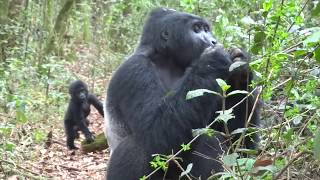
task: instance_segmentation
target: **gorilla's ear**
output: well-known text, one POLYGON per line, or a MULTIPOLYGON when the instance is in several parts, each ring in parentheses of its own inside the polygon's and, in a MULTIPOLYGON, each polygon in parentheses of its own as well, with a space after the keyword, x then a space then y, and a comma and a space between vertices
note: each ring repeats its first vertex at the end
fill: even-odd
POLYGON ((162 32, 161 31, 161 35, 160 38, 165 41, 168 41, 169 39, 169 34, 167 30, 166 30, 162 32))

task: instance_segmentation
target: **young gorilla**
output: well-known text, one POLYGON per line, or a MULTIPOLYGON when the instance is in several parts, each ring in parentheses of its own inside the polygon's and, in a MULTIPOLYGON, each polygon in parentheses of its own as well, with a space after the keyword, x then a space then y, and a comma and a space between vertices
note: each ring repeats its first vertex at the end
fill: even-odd
POLYGON ((89 93, 87 85, 81 80, 77 80, 72 83, 69 87, 69 93, 71 97, 66 114, 65 113, 64 123, 65 131, 67 138, 67 145, 68 149, 78 149, 74 144, 74 140, 79 137, 79 131, 83 132, 88 143, 93 142, 94 138, 93 134, 88 130, 89 122, 87 117, 90 113, 90 105, 94 106, 102 116, 104 116, 103 107, 102 103, 92 94, 89 93))
MULTIPOLYGON (((105 125, 108 142, 112 152, 106 175, 108 180, 136 180, 152 171, 149 163, 152 159, 152 154, 170 154, 177 151, 183 143, 188 143, 192 138, 192 129, 202 128, 211 123, 216 115, 216 111, 221 110, 221 100, 218 96, 208 95, 186 101, 186 95, 188 91, 203 88, 217 91, 221 91, 216 82, 216 78, 221 78, 232 84, 237 83, 236 89, 246 89, 247 79, 241 79, 243 71, 248 71, 248 66, 239 72, 230 73, 228 70, 233 60, 241 60, 246 61, 247 57, 238 49, 232 49, 229 53, 225 52, 222 46, 217 44, 208 24, 205 20, 195 15, 160 8, 152 11, 144 27, 139 46, 134 54, 121 65, 112 78, 107 93, 105 125)), ((192 144, 192 151, 185 152, 179 156, 183 158, 182 167, 186 168, 189 163, 193 163, 191 175, 205 179, 211 175, 211 171, 218 172, 223 168, 217 160, 225 148, 224 142, 225 138, 217 134, 213 138, 203 135, 192 144), (204 154, 201 156, 195 154, 204 154)), ((236 128, 243 128, 246 117, 246 103, 242 103, 235 111, 235 118, 231 120, 229 126, 230 130, 236 128)), ((168 167, 170 171, 166 173, 166 179, 177 179, 181 172, 175 168, 168 167)), ((226 104, 228 108, 240 101, 236 98, 228 98, 226 104)), ((164 172, 159 172, 150 179, 163 179, 164 172)), ((223 131, 221 123, 216 123, 212 128, 223 131)), ((251 113, 253 98, 249 98, 248 112, 251 113)), ((251 121, 253 125, 258 125, 258 116, 254 116, 251 121)), ((254 143, 247 142, 245 147, 254 148, 254 143)))

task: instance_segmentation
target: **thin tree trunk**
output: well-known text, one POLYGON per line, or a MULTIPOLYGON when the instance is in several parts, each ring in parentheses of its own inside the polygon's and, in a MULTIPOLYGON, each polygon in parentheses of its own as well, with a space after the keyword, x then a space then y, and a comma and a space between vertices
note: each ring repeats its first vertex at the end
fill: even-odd
POLYGON ((4 23, 6 23, 8 16, 9 0, 1 0, 0 3, 0 23, 1 27, 4 23))
POLYGON ((70 12, 71 9, 75 1, 76 0, 67 0, 62 8, 59 13, 56 20, 54 27, 54 31, 55 32, 51 33, 50 39, 47 45, 45 52, 47 54, 51 52, 56 50, 55 43, 56 41, 60 42, 66 30, 67 22, 70 12))

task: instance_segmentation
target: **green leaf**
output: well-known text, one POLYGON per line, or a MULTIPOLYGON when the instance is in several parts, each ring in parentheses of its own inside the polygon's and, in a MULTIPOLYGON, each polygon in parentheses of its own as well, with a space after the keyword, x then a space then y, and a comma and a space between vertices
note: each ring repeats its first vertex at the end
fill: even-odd
POLYGON ((167 159, 162 157, 159 155, 155 155, 155 156, 151 162, 150 161, 151 167, 155 168, 155 169, 160 167, 161 169, 166 170, 168 168, 168 164, 167 166, 166 161, 167 159))
POLYGON ((309 52, 305 49, 297 49, 294 53, 294 55, 295 57, 299 57, 304 55, 308 53, 309 52))
POLYGON ((304 118, 300 115, 297 115, 297 116, 293 118, 293 124, 296 125, 300 124, 302 119, 304 118))
POLYGON ((313 149, 315 158, 318 160, 320 160, 320 129, 318 129, 315 136, 314 141, 314 147, 313 149))
POLYGON ((183 150, 183 151, 187 151, 191 149, 190 144, 181 144, 181 146, 183 150))
POLYGON ((319 0, 317 4, 317 5, 313 11, 312 9, 311 15, 314 16, 318 16, 320 13, 320 5, 319 0))
POLYGON ((233 135, 245 132, 253 132, 257 131, 257 128, 255 127, 250 127, 246 128, 240 128, 236 129, 230 133, 233 135))
POLYGON ((229 167, 237 165, 237 158, 240 156, 236 153, 232 153, 232 154, 224 156, 223 159, 223 163, 227 166, 231 166, 229 167))
POLYGON ((216 117, 216 119, 224 121, 226 123, 231 119, 235 117, 232 112, 234 110, 232 109, 227 109, 229 110, 221 111, 217 111, 217 113, 219 113, 218 117, 216 117))
POLYGON ((225 92, 232 86, 229 85, 223 80, 219 78, 217 79, 216 80, 221 89, 225 92))
POLYGON ((23 123, 23 124, 27 122, 27 118, 25 114, 23 114, 25 113, 19 110, 17 110, 16 113, 16 117, 17 121, 23 123))
POLYGON ((241 66, 245 65, 246 63, 247 65, 247 62, 241 61, 237 61, 233 63, 232 63, 229 68, 229 72, 231 72, 240 67, 241 66))
POLYGON ((275 166, 271 165, 267 165, 269 166, 258 166, 253 168, 252 172, 256 174, 257 173, 261 171, 263 171, 276 172, 276 170, 277 170, 275 166))
POLYGON ((6 142, 4 147, 6 151, 14 152, 12 151, 15 149, 16 145, 14 143, 10 142, 6 142))
POLYGON ((180 177, 182 177, 186 175, 191 172, 192 166, 193 168, 193 163, 192 163, 188 164, 188 165, 186 169, 186 170, 181 173, 180 177))
POLYGON ((227 97, 232 95, 241 94, 249 94, 247 91, 243 90, 235 90, 233 91, 228 94, 227 93, 227 97))
POLYGON ((44 133, 43 132, 39 130, 35 130, 33 133, 33 138, 35 141, 35 142, 39 143, 43 141, 44 141, 45 137, 46 137, 44 133))
POLYGON ((265 11, 269 11, 273 4, 273 0, 268 0, 264 2, 263 3, 263 10, 265 11))
MULTIPOLYGON (((319 47, 315 50, 314 55, 314 56, 317 62, 320 63, 320 47, 319 47)), ((320 4, 319 2, 318 4, 320 4)))
POLYGON ((263 46, 265 38, 266 38, 266 34, 262 31, 259 31, 255 34, 254 39, 254 43, 252 49, 251 47, 251 52, 254 54, 258 54, 261 50, 263 46))
POLYGON ((258 151, 253 149, 248 149, 241 148, 237 149, 238 154, 239 153, 243 153, 242 154, 244 153, 250 155, 257 155, 258 151))
POLYGON ((245 132, 247 129, 248 128, 239 128, 231 132, 231 135, 238 134, 245 132))
POLYGON ((196 97, 203 96, 205 92, 206 93, 212 94, 216 95, 221 96, 220 94, 214 91, 213 91, 206 89, 196 89, 198 90, 193 90, 188 92, 186 96, 186 100, 188 100, 196 97))
POLYGON ((312 34, 306 39, 302 42, 305 44, 305 45, 311 43, 316 43, 320 41, 320 30, 319 30, 317 31, 316 31, 312 34))
POLYGON ((250 16, 246 16, 242 18, 241 21, 243 24, 251 26, 250 25, 256 24, 255 23, 255 22, 250 16))
POLYGON ((210 128, 201 128, 199 129, 193 129, 192 132, 193 137, 204 134, 209 135, 207 136, 212 137, 214 134, 214 130, 210 128))

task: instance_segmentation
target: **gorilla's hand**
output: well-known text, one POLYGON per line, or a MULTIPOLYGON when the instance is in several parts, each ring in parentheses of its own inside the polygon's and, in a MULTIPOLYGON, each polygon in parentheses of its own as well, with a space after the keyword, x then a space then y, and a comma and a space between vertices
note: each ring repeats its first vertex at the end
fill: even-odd
POLYGON ((243 51, 239 48, 230 48, 228 52, 231 60, 233 62, 229 68, 230 75, 229 82, 233 87, 234 89, 238 89, 245 90, 249 81, 250 82, 252 78, 252 74, 250 70, 249 63, 249 57, 247 53, 243 51))
POLYGON ((222 44, 216 44, 218 45, 208 47, 203 53, 201 57, 201 60, 209 61, 209 64, 215 67, 216 68, 221 69, 221 68, 223 69, 227 67, 229 67, 232 62, 228 53, 229 52, 226 52, 222 44))
POLYGON ((248 54, 243 51, 239 48, 232 48, 228 50, 228 51, 230 55, 230 57, 233 62, 240 61, 248 62, 249 60, 248 54))
POLYGON ((89 134, 85 136, 86 138, 86 142, 88 143, 92 143, 94 141, 95 137, 91 132, 90 134, 89 134))

